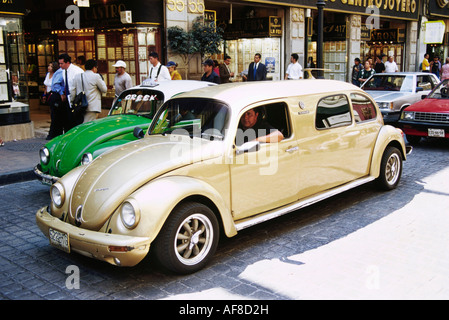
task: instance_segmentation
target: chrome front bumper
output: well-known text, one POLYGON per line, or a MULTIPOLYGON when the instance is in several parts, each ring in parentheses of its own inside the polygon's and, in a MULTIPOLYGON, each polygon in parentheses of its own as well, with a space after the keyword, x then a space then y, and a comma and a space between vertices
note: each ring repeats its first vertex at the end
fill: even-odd
MULTIPOLYGON (((151 241, 148 237, 139 237, 111 234, 83 229, 79 228, 52 216, 49 212, 48 207, 43 207, 36 212, 36 223, 45 236, 50 240, 50 232, 57 233, 66 237, 67 246, 63 250, 67 252, 74 252, 119 266, 134 266, 140 262, 148 253, 151 241)), ((63 248, 58 246, 59 250, 63 248)))
POLYGON ((48 185, 51 186, 51 185, 59 180, 59 177, 52 176, 41 171, 40 163, 34 167, 33 171, 39 181, 40 180, 44 185, 48 185))

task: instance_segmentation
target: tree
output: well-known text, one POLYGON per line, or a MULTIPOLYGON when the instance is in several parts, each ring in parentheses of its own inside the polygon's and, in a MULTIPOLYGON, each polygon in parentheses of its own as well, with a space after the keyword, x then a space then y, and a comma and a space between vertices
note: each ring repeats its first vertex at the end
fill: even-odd
POLYGON ((180 55, 185 66, 185 79, 187 78, 189 62, 195 54, 200 54, 202 61, 206 55, 210 55, 220 53, 223 39, 221 29, 217 29, 212 25, 205 25, 200 17, 194 22, 190 31, 186 31, 178 26, 168 28, 168 47, 172 53, 180 55))

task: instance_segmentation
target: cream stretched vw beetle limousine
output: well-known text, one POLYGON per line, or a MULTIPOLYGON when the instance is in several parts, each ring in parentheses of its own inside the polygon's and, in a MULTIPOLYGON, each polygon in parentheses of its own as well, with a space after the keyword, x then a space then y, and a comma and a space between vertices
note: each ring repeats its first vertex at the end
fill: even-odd
POLYGON ((219 236, 233 237, 242 229, 295 210, 368 182, 375 180, 380 187, 389 190, 396 187, 401 177, 402 163, 408 153, 401 130, 383 124, 382 115, 373 100, 359 88, 343 82, 328 80, 300 80, 294 81, 233 83, 201 89, 179 95, 166 102, 158 111, 147 133, 135 132, 141 139, 121 146, 101 155, 88 165, 75 168, 50 187, 51 204, 39 210, 36 215, 37 224, 52 245, 68 252, 76 252, 120 266, 134 266, 146 256, 150 248, 161 265, 177 273, 195 272, 207 264, 216 250, 219 236))

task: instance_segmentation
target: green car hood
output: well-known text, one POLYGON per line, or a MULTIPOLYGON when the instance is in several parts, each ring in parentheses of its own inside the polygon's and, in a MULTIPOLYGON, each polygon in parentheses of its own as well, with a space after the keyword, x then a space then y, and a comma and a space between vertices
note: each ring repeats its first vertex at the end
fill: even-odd
POLYGON ((71 223, 75 224, 75 213, 80 210, 82 219, 81 228, 93 230, 99 230, 111 215, 130 194, 151 180, 173 170, 196 162, 214 158, 223 155, 223 143, 201 140, 199 144, 199 138, 184 140, 183 142, 173 141, 167 136, 154 136, 126 144, 100 156, 91 163, 87 165, 76 181, 70 200, 69 219, 71 223))
POLYGON ((50 162, 46 165, 41 162, 42 171, 49 174, 57 177, 61 177, 68 172, 79 165, 83 154, 87 152, 92 152, 94 158, 108 149, 101 149, 120 145, 137 139, 133 134, 134 128, 138 126, 143 129, 147 129, 152 120, 142 116, 132 115, 119 115, 115 116, 110 116, 76 126, 63 135, 57 137, 45 145, 50 150, 50 162))

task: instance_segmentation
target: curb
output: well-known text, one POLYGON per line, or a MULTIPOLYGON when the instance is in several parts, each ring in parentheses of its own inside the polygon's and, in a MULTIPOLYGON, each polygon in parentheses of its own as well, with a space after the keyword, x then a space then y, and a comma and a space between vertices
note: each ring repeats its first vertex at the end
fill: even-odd
POLYGON ((32 169, 29 169, 31 170, 13 172, 0 175, 0 186, 2 186, 15 183, 28 181, 36 179, 36 175, 34 173, 32 169))

